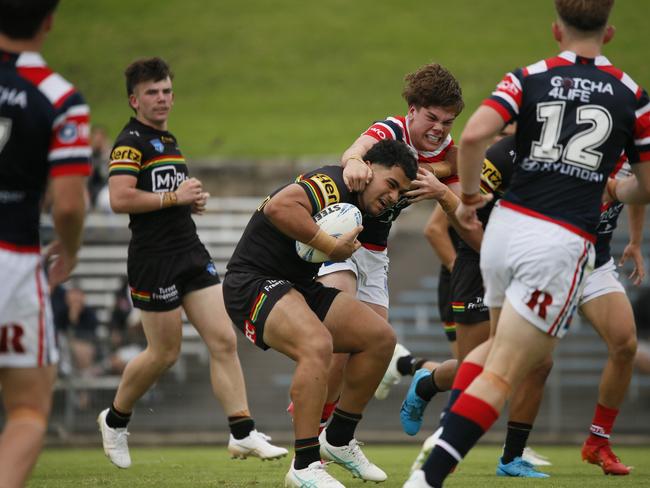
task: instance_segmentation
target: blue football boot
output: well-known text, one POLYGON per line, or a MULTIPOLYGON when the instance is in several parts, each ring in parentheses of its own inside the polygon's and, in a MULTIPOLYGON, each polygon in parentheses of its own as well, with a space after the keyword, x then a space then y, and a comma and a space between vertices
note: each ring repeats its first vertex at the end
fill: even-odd
POLYGON ((504 464, 500 457, 496 471, 497 476, 512 477, 539 478, 549 478, 550 475, 536 470, 534 465, 522 459, 522 457, 515 457, 510 463, 504 464))
POLYGON ((431 375, 431 371, 424 369, 419 369, 414 375, 400 410, 400 419, 404 432, 411 436, 416 435, 419 431, 422 423, 423 413, 429 402, 419 397, 416 392, 417 383, 423 378, 431 375))

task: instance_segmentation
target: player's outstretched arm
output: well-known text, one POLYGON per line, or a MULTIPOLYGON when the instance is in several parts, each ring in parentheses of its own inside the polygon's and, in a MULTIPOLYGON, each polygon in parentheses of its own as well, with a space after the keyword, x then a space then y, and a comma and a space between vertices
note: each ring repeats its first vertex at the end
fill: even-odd
POLYGON ((646 163, 641 163, 631 166, 635 176, 619 180, 608 180, 606 193, 614 200, 629 204, 645 204, 650 203, 650 164, 646 163))
POLYGON ((448 232, 449 221, 444 211, 439 204, 434 209, 424 229, 424 235, 443 265, 451 272, 456 258, 456 252, 448 232))
POLYGON ((50 247, 54 260, 50 266, 48 276, 51 287, 66 280, 76 265, 78 251, 81 245, 83 225, 86 209, 86 176, 66 175, 51 179, 50 188, 52 203, 52 215, 57 238, 56 242, 50 247))

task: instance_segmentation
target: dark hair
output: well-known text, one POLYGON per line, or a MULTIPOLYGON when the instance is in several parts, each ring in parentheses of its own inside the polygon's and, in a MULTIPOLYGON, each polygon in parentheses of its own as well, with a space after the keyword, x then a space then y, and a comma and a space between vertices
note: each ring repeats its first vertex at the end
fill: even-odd
POLYGON ((411 180, 416 179, 418 167, 417 159, 413 150, 403 142, 390 139, 384 139, 373 145, 363 157, 364 160, 390 168, 397 165, 402 169, 407 177, 411 180))
POLYGON ((156 82, 168 78, 173 79, 173 75, 168 64, 162 59, 157 57, 139 59, 131 63, 125 70, 127 96, 133 95, 136 84, 147 81, 152 81, 156 82))
POLYGON ((0 32, 12 39, 30 39, 34 37, 45 18, 53 12, 58 4, 59 0, 0 0, 0 32))
POLYGON ((557 13, 561 20, 567 25, 580 31, 591 32, 600 30, 607 24, 608 18, 615 0, 555 0, 555 5, 557 13))
POLYGON ((464 107, 462 95, 462 91, 458 82, 448 70, 439 64, 433 63, 421 67, 416 72, 405 75, 405 84, 402 95, 408 104, 418 107, 428 107, 435 106, 450 109, 457 115, 461 113, 464 107))

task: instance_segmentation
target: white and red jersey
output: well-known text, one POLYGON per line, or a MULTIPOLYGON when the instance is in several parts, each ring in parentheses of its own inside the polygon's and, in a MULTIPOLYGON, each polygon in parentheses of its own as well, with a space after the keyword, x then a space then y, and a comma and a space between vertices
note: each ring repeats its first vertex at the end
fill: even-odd
POLYGON ((39 53, 25 52, 19 54, 0 51, 0 247, 8 250, 22 252, 39 252, 39 225, 40 205, 48 178, 66 175, 90 175, 89 109, 82 97, 71 84, 48 67, 39 53))
MULTIPOLYGON (((401 141, 407 144, 417 153, 419 164, 435 164, 444 161, 450 148, 454 146, 453 140, 449 134, 436 151, 419 151, 412 145, 407 118, 403 116, 392 116, 371 125, 362 135, 368 135, 378 140, 389 139, 401 141)), ((388 236, 394 220, 398 217, 402 210, 410 205, 407 197, 402 197, 396 204, 385 210, 379 216, 364 216, 363 223, 364 230, 359 234, 358 239, 364 247, 372 250, 381 251, 387 248, 388 236)), ((458 181, 457 174, 440 180, 447 185, 458 181)))
POLYGON ((502 200, 502 205, 543 219, 550 220, 594 242, 600 215, 600 199, 608 177, 615 168, 620 155, 624 150, 631 164, 650 160, 650 97, 627 74, 613 66, 606 57, 586 58, 565 50, 557 56, 508 73, 484 104, 495 109, 506 123, 516 119, 518 123, 516 138, 517 163, 511 185, 502 200))
MULTIPOLYGON (((410 146, 418 154, 418 163, 435 164, 444 161, 450 148, 454 146, 454 142, 450 134, 435 151, 421 151, 415 148, 411 140, 408 124, 408 119, 404 116, 390 116, 383 120, 376 122, 365 131, 362 135, 368 135, 378 140, 391 139, 401 141, 410 146)), ((457 174, 440 180, 444 183, 449 184, 458 181, 457 174)))

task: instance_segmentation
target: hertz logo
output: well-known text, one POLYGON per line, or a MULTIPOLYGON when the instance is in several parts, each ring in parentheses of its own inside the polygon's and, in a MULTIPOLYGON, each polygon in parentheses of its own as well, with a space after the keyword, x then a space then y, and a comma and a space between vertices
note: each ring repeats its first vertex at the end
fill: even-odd
POLYGON ((111 160, 116 161, 128 161, 137 163, 141 163, 142 157, 142 153, 138 150, 134 148, 126 146, 119 146, 114 148, 111 154, 111 160))
POLYGON ((340 202, 340 194, 338 188, 336 184, 332 179, 332 178, 325 174, 318 173, 311 176, 310 178, 320 189, 322 194, 326 201, 325 206, 340 202))
POLYGON ((503 180, 501 172, 487 159, 484 159, 482 168, 482 172, 481 177, 482 181, 488 185, 493 192, 498 191, 501 185, 503 180))

